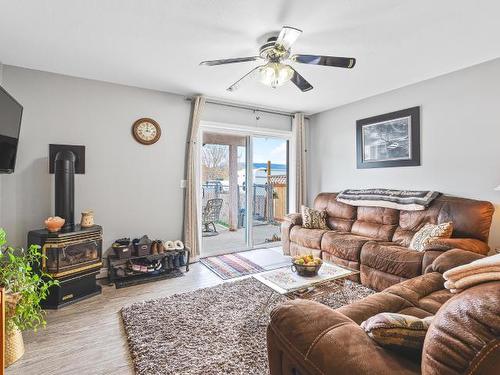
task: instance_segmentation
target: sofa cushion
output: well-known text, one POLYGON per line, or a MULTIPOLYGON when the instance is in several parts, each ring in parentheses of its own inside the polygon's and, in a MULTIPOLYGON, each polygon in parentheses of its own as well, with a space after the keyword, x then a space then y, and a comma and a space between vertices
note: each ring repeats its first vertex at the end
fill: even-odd
POLYGON ((313 249, 321 249, 321 242, 323 235, 328 231, 319 229, 307 229, 300 226, 294 226, 290 231, 290 240, 295 243, 301 246, 313 249))
POLYGON ((388 242, 380 242, 370 241, 363 245, 361 253, 361 264, 365 265, 383 272, 402 277, 407 278, 415 277, 421 274, 421 272, 423 253, 412 250, 394 243, 388 242))
POLYGON ((483 258, 484 256, 466 250, 458 249, 453 249, 443 252, 435 259, 431 265, 426 268, 425 272, 438 272, 442 274, 451 269, 458 266, 470 263, 473 261, 483 258))
POLYGON ((301 208, 302 222, 302 227, 309 229, 320 229, 327 230, 330 228, 327 226, 326 219, 327 215, 326 211, 321 211, 313 209, 303 205, 301 208))
POLYGON ((399 276, 384 272, 368 266, 360 264, 360 278, 362 285, 366 286, 372 289, 377 291, 381 291, 396 284, 400 283, 409 279, 399 276))
POLYGON ((363 299, 344 306, 336 310, 347 316, 359 324, 370 317, 383 312, 391 312, 412 315, 421 318, 436 314, 441 305, 451 298, 452 294, 443 287, 443 279, 441 274, 437 272, 433 272, 408 280, 392 286, 378 293, 369 296, 363 299))
POLYGON ((324 234, 321 243, 321 249, 324 251, 342 259, 359 262, 361 249, 366 242, 373 240, 369 238, 348 233, 329 231, 324 234))
POLYGON ((437 224, 441 205, 433 202, 428 209, 421 211, 400 211, 399 224, 395 231, 392 241, 404 246, 408 247, 415 233, 428 223, 433 224, 437 224))
POLYGON ((321 250, 317 249, 313 249, 306 247, 300 245, 293 242, 291 242, 290 245, 290 255, 293 256, 313 255, 315 257, 321 257, 321 250))
POLYGON ((418 307, 423 310, 430 314, 435 314, 443 304, 449 300, 453 296, 446 288, 441 290, 435 291, 430 293, 425 296, 421 297, 418 302, 418 307))
POLYGON ((420 211, 400 211, 400 216, 399 225, 394 234, 392 241, 398 243, 403 246, 409 246, 411 239, 415 233, 427 223, 436 224, 449 221, 453 222, 454 229, 452 237, 457 238, 474 238, 482 241, 487 242, 494 209, 493 205, 489 202, 442 195, 434 200, 426 210, 420 211))
MULTIPOLYGON (((392 294, 404 299, 410 303, 413 308, 423 312, 428 315, 434 315, 444 303, 448 301, 453 296, 448 290, 444 289, 444 280, 441 273, 435 272, 431 272, 424 275, 408 280, 403 283, 392 286, 384 290, 384 293, 392 294)), ((409 310, 405 309, 398 312, 422 317, 425 315, 417 314, 409 310)))
POLYGON ((405 314, 384 312, 376 315, 362 322, 361 327, 375 341, 382 346, 394 347, 395 349, 402 348, 420 350, 422 349, 426 333, 432 321, 433 316, 422 318, 418 318, 414 316, 405 314))
POLYGON ((435 200, 437 204, 441 203, 441 208, 439 213, 438 222, 440 223, 448 221, 452 221, 454 225, 453 237, 460 238, 475 238, 487 243, 489 235, 494 209, 494 205, 490 202, 449 196, 442 196, 435 200))
POLYGON ((333 230, 345 232, 351 231, 352 226, 356 218, 357 208, 337 201, 335 193, 320 193, 316 198, 314 202, 314 208, 317 210, 325 210, 327 213, 327 222, 329 227, 333 230))
POLYGON ((399 312, 402 310, 413 306, 411 303, 402 297, 392 294, 387 294, 383 292, 379 292, 347 305, 341 307, 336 310, 359 324, 371 317, 382 312, 399 312))
POLYGON ((420 251, 424 251, 426 248, 433 240, 441 238, 450 238, 453 231, 453 226, 452 222, 447 222, 439 224, 432 224, 428 223, 423 226, 420 230, 416 232, 411 241, 409 247, 414 250, 420 251))
POLYGON ((394 209, 377 207, 358 207, 357 218, 352 227, 351 232, 358 235, 364 236, 383 241, 390 241, 399 222, 399 211, 394 209))

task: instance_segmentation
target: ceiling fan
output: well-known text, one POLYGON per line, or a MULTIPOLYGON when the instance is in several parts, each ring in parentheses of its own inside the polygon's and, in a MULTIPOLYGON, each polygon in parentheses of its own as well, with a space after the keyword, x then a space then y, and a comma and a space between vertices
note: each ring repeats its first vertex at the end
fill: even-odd
POLYGON ((289 81, 293 82, 303 93, 310 90, 314 87, 291 66, 285 63, 289 61, 306 64, 327 66, 345 68, 353 68, 356 62, 355 58, 314 55, 295 54, 291 56, 291 47, 303 31, 294 27, 284 26, 277 37, 270 37, 265 44, 260 47, 258 56, 202 61, 199 65, 211 66, 235 63, 266 60, 268 63, 256 67, 233 84, 226 89, 231 92, 239 88, 242 83, 250 79, 257 78, 264 84, 274 88, 282 85, 289 81))

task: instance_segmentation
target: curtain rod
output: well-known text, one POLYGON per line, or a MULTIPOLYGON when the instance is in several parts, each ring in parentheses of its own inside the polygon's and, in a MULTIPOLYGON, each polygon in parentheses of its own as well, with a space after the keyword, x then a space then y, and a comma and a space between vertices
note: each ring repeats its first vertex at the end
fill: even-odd
MULTIPOLYGON (((241 109, 257 112, 266 113, 284 116, 293 118, 294 114, 289 112, 276 110, 264 109, 257 107, 247 106, 240 104, 219 101, 207 98, 206 103, 217 105, 241 109)), ((190 101, 193 99, 190 97, 186 97, 185 100, 190 101)), ((305 117, 305 118, 309 120, 309 117, 305 117)))

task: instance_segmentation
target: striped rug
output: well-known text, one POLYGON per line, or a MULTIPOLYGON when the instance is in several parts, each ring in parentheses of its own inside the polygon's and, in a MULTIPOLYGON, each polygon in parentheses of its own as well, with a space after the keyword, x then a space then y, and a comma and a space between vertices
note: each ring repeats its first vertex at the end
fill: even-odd
POLYGON ((199 261, 210 269, 220 277, 225 280, 265 271, 265 269, 237 253, 229 254, 204 258, 199 261))

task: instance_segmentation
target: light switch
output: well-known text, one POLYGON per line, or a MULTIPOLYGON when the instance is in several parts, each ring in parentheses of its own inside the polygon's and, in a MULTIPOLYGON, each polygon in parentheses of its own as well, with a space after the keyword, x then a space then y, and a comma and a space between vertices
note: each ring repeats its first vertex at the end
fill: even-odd
POLYGON ((184 180, 184 179, 180 181, 180 187, 182 188, 186 188, 187 182, 187 180, 184 180))

